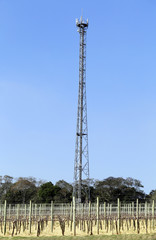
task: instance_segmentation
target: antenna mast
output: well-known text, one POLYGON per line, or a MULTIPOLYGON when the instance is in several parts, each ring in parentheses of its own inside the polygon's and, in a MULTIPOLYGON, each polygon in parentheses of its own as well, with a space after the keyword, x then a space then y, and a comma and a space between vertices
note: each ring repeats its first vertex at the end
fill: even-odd
POLYGON ((90 198, 89 181, 89 165, 88 144, 88 135, 87 116, 87 112, 86 91, 86 34, 88 26, 88 18, 85 22, 82 17, 82 15, 80 19, 81 20, 76 19, 76 25, 78 29, 79 35, 80 33, 79 55, 79 84, 78 101, 77 120, 76 141, 75 153, 74 172, 74 181, 73 194, 78 202, 82 201, 82 190, 82 183, 85 188, 86 198, 87 202, 90 198))

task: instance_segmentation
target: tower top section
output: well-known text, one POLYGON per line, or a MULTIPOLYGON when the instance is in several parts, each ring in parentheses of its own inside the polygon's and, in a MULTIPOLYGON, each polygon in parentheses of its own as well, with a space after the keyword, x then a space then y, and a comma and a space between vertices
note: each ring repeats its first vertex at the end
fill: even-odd
POLYGON ((88 18, 87 21, 84 20, 82 16, 81 16, 80 20, 78 19, 76 19, 76 26, 79 28, 84 28, 82 29, 87 28, 88 28, 88 18))

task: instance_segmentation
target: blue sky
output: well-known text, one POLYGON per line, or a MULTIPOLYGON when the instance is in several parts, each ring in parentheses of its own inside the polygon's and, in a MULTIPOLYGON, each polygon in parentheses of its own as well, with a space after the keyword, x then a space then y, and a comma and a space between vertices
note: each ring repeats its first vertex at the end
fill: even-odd
POLYGON ((83 17, 89 19, 89 27, 87 33, 87 96, 89 140, 90 174, 92 178, 101 180, 110 176, 119 177, 131 177, 141 180, 146 194, 156 187, 156 51, 156 1, 152 0, 99 0, 95 1, 83 0, 75 1, 31 0, 0 0, 0 164, 0 175, 8 174, 14 177, 34 176, 38 179, 45 179, 54 183, 61 179, 72 182, 73 178, 78 88, 79 38, 75 24, 75 19, 80 17, 83 8, 83 17))

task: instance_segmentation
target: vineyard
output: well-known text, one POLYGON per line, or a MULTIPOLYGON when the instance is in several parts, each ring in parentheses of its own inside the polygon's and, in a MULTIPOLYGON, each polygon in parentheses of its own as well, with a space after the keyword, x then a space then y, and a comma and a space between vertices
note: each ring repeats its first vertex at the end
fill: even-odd
POLYGON ((96 203, 90 203, 80 204, 76 203, 74 197, 73 200, 70 204, 55 203, 51 202, 51 204, 33 204, 30 200, 30 204, 18 204, 14 205, 5 203, 0 205, 0 236, 46 236, 75 236, 94 235, 129 234, 127 233, 133 234, 156 233, 156 212, 154 200, 150 203, 140 203, 138 201, 126 204, 121 202, 118 198, 117 203, 100 203, 98 197, 96 203))

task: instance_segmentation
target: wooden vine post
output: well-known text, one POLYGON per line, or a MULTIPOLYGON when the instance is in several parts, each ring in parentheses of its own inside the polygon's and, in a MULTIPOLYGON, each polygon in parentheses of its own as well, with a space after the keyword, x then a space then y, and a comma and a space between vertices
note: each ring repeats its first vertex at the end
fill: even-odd
POLYGON ((52 200, 51 203, 51 232, 53 232, 53 218, 54 208, 54 204, 52 200))
POLYGON ((89 223, 88 234, 91 228, 91 201, 89 201, 89 223))
POLYGON ((112 204, 110 204, 110 217, 112 214, 112 204))
POLYGON ((32 209, 32 201, 30 201, 29 212, 29 232, 31 235, 31 226, 32 220, 31 222, 32 209))
POLYGON ((120 200, 118 197, 117 202, 117 232, 119 235, 120 231, 120 200))
POLYGON ((104 229, 106 229, 106 202, 104 202, 104 229))
POLYGON ((141 214, 141 203, 139 203, 139 217, 141 214))
POLYGON ((154 221, 155 209, 155 201, 153 199, 152 206, 152 227, 154 231, 154 225, 155 225, 154 221))
POLYGON ((137 221, 136 228, 138 234, 139 232, 139 203, 137 198, 136 205, 136 217, 137 221))
POLYGON ((35 220, 37 217, 37 204, 35 204, 35 220))
POLYGON ((8 216, 10 220, 11 214, 11 204, 9 204, 9 216, 8 216))
POLYGON ((17 215, 17 220, 19 220, 19 212, 20 206, 21 205, 17 204, 17 213, 16 217, 17 215))
POLYGON ((73 235, 76 236, 76 203, 75 196, 73 196, 73 235))
POLYGON ((145 219, 146 231, 146 235, 147 233, 147 220, 148 206, 146 201, 145 203, 145 219))
POLYGON ((73 217, 73 202, 71 202, 70 213, 70 231, 72 231, 72 227, 73 217))
POLYGON ((132 217, 134 217, 134 202, 132 202, 132 217))
POLYGON ((2 216, 2 204, 0 200, 0 216, 2 216))
POLYGON ((97 197, 97 234, 99 234, 99 197, 97 197))
MULTIPOLYGON (((35 207, 34 211, 35 209, 35 231, 37 228, 37 204, 35 204, 34 209, 35 207)), ((33 209, 32 207, 32 211, 33 213, 33 209)))
POLYGON ((26 220, 27 217, 27 205, 25 203, 25 209, 24 214, 26 220))
POLYGON ((145 202, 145 221, 147 217, 147 202, 145 202))
POLYGON ((6 232, 6 225, 7 211, 7 201, 5 199, 4 206, 4 230, 3 228, 4 232, 3 230, 5 236, 6 232))
POLYGON ((39 210, 39 215, 41 218, 42 207, 41 203, 40 205, 39 210))

